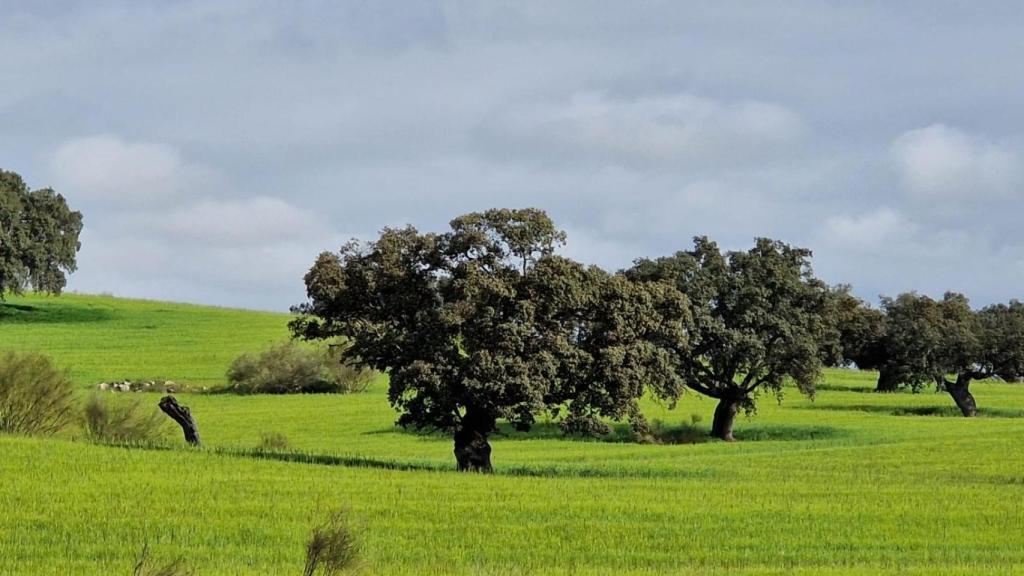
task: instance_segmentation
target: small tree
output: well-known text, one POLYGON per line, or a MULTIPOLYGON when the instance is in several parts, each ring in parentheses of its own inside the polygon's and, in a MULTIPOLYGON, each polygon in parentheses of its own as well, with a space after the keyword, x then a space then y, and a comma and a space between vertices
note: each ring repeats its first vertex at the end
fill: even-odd
POLYGON ((832 300, 828 287, 813 277, 809 264, 810 251, 762 238, 748 251, 722 252, 715 243, 704 237, 696 237, 693 250, 678 252, 673 256, 652 260, 640 259, 627 274, 635 280, 669 282, 687 297, 694 324, 687 344, 677 348, 677 373, 690 389, 718 400, 711 435, 729 441, 734 440, 733 425, 738 410, 753 411, 757 392, 767 389, 781 395, 784 379, 791 378, 805 394, 812 395, 821 368, 830 350, 827 344, 838 339, 833 323, 832 300))
POLYGON ((35 290, 59 294, 66 285, 66 275, 76 270, 76 253, 80 249, 79 236, 82 229, 82 214, 70 209, 62 196, 47 188, 31 191, 17 173, 0 170, 0 299, 8 292, 19 293, 30 287, 35 290))

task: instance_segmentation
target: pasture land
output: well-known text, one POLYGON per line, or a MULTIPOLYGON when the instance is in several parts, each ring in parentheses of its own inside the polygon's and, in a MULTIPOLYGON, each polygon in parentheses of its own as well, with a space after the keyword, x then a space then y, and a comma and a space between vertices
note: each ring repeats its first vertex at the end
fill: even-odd
MULTIPOLYGON (((0 574, 130 574, 133 559, 146 542, 157 558, 187 557, 203 575, 300 574, 303 542, 312 526, 335 508, 346 507, 364 542, 365 574, 460 574, 1010 574, 1024 571, 1024 386, 979 382, 974 388, 983 416, 961 419, 947 394, 872 394, 873 374, 834 369, 813 401, 789 389, 781 405, 765 397, 757 416, 737 420, 738 444, 704 441, 715 404, 692 394, 673 411, 649 402, 644 411, 673 436, 698 443, 638 446, 621 433, 612 442, 564 439, 552 423, 542 423, 530 434, 507 430, 493 439, 495 476, 456 474, 450 438, 396 430, 382 381, 363 394, 343 396, 284 396, 179 395, 196 415, 206 448, 189 450, 172 427, 167 449, 105 447, 78 441, 73 433, 54 439, 0 437, 0 574), (274 455, 252 452, 264 431, 286 434, 292 448, 274 455)), ((120 377, 150 377, 216 385, 233 356, 286 336, 284 315, 69 295, 58 299, 12 298, 0 316, 0 347, 48 351, 83 386, 120 377)), ((154 404, 160 395, 134 394, 154 404)))

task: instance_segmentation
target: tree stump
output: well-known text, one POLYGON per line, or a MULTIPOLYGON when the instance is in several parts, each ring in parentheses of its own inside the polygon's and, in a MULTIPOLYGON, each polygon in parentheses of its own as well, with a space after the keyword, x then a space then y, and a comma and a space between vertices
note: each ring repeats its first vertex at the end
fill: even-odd
POLYGON ((194 446, 200 446, 200 440, 198 430, 194 419, 189 408, 179 404, 173 396, 164 396, 159 403, 159 408, 172 419, 182 428, 186 442, 194 446))

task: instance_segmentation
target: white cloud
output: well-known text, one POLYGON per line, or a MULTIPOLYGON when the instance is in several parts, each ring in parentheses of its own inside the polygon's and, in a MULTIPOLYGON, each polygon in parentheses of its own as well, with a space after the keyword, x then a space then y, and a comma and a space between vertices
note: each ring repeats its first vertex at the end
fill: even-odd
POLYGON ((261 245, 313 238, 323 238, 327 233, 327 224, 311 211, 298 208, 278 198, 257 197, 253 198, 224 200, 207 198, 166 215, 155 215, 154 224, 170 233, 177 238, 216 245, 261 245))
POLYGON ((1018 151, 1006 146, 984 141, 942 124, 935 124, 928 127, 905 132, 892 143, 890 150, 892 160, 903 185, 907 191, 916 196, 928 198, 973 198, 992 195, 1004 195, 1017 192, 1024 183, 1024 160, 1018 151))
POLYGON ((794 112, 781 105, 753 100, 725 102, 684 93, 624 99, 613 98, 602 92, 576 92, 566 101, 526 104, 506 109, 482 128, 481 134, 488 146, 501 155, 509 149, 518 154, 542 161, 581 160, 596 163, 648 168, 682 169, 727 164, 735 166, 778 156, 781 148, 788 148, 800 142, 807 130, 801 118, 794 112))
POLYGON ((824 223, 822 232, 826 242, 837 244, 853 250, 876 250, 897 243, 905 242, 913 238, 920 226, 897 212, 885 206, 874 211, 859 215, 840 215, 827 218, 824 223))
POLYGON ((73 201, 101 204, 152 204, 190 191, 199 186, 213 187, 212 173, 197 166, 186 164, 174 148, 163 143, 140 142, 127 142, 111 134, 68 139, 56 148, 51 158, 50 170, 56 186, 73 201))

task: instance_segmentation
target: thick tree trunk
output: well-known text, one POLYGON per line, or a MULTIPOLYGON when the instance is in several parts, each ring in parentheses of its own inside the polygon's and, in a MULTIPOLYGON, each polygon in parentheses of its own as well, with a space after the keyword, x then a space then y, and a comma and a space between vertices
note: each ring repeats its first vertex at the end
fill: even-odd
POLYGON ((159 403, 159 408, 177 423, 182 428, 186 442, 195 446, 200 446, 200 440, 198 430, 194 419, 188 407, 179 404, 173 396, 164 396, 159 403))
POLYGON ((488 435, 495 427, 495 418, 482 414, 478 411, 468 410, 454 436, 454 453, 459 471, 487 473, 492 472, 491 457, 491 447, 488 441, 488 435))
POLYGON ((733 427, 736 416, 740 408, 741 398, 727 396, 720 399, 714 414, 714 418, 712 426, 711 435, 722 440, 731 442, 735 440, 733 433, 733 427))
POLYGON ((977 405, 973 396, 969 391, 969 387, 971 380, 971 376, 960 374, 955 382, 944 381, 944 385, 947 391, 952 397, 954 401, 965 417, 973 417, 977 415, 978 411, 977 405))
POLYGON ((899 384, 898 379, 893 372, 881 369, 879 373, 877 384, 876 391, 881 393, 894 392, 897 390, 899 384))
POLYGON ((491 456, 491 447, 487 439, 487 435, 474 430, 462 429, 457 432, 454 437, 455 443, 454 454, 456 458, 459 471, 488 473, 492 472, 491 456))

